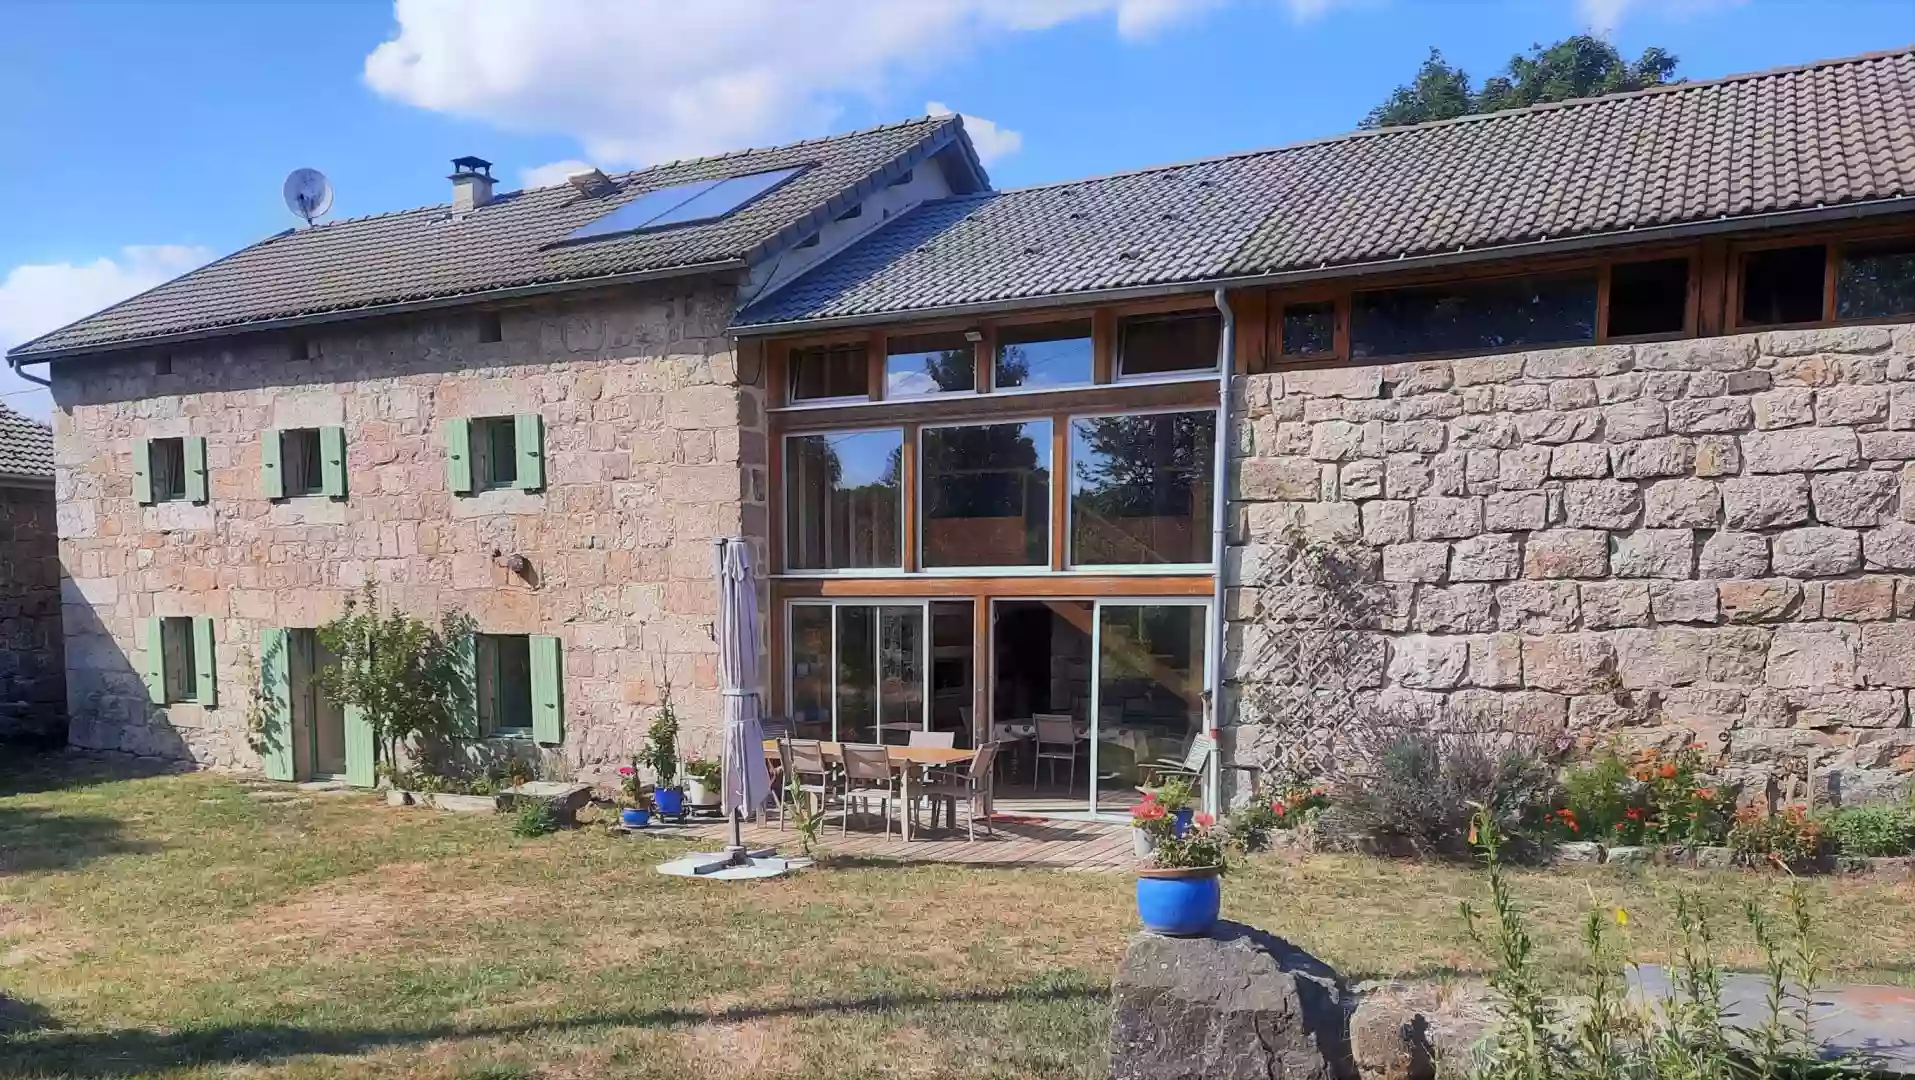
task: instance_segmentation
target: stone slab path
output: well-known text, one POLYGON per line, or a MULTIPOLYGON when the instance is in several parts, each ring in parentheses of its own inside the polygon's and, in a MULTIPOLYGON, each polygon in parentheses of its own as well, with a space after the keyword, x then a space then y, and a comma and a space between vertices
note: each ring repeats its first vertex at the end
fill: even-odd
MULTIPOLYGON (((1811 1009, 1811 1030, 1830 1058, 1847 1054, 1869 1059, 1883 1073, 1915 1076, 1915 987, 1851 984, 1818 988, 1811 1009)), ((1738 974, 1724 976, 1724 1006, 1730 1021, 1740 1027, 1756 1027, 1766 1015, 1767 979, 1760 975, 1738 974)), ((1665 997, 1670 993, 1669 972, 1660 966, 1644 965, 1631 980, 1646 996, 1665 997)))

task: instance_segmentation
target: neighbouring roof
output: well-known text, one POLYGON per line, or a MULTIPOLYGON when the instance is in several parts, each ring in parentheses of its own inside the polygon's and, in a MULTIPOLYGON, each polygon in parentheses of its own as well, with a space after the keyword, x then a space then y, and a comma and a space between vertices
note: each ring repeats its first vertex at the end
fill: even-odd
POLYGON ((920 206, 740 313, 734 329, 761 331, 780 324, 893 317, 948 308, 1356 268, 1524 244, 1552 244, 1635 231, 1907 198, 1915 194, 1915 51, 1904 49, 1795 68, 1351 135, 1281 148, 1088 180, 951 198, 920 206))
POLYGON ((958 119, 947 116, 923 118, 813 141, 668 164, 613 176, 618 190, 601 198, 582 195, 566 184, 499 194, 489 203, 456 219, 447 204, 334 222, 280 233, 105 310, 9 350, 24 359, 305 317, 530 287, 740 265, 805 236, 844 207, 834 204, 857 196, 942 150, 961 167, 952 182, 969 191, 988 183, 958 119), (805 171, 729 216, 709 223, 565 243, 568 233, 651 190, 695 180, 742 175, 800 165, 805 171))
POLYGON ((49 426, 20 413, 0 401, 0 477, 51 480, 53 476, 53 435, 49 426))

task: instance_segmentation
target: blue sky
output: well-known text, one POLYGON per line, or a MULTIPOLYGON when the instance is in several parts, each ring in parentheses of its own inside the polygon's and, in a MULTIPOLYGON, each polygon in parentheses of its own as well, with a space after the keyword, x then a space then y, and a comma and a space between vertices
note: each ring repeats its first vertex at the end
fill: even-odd
MULTIPOLYGON (((445 201, 449 158, 471 152, 491 159, 508 187, 584 160, 610 168, 821 134, 922 114, 932 102, 969 115, 999 186, 1025 185, 1342 133, 1411 73, 1432 44, 1480 78, 1528 45, 1594 27, 1629 54, 1659 44, 1681 56, 1681 75, 1703 78, 1915 43, 1915 4, 1904 0, 1657 0, 1422 2, 1415 0, 699 0, 526 0, 295 4, 10 4, 0 1, 0 349, 293 223, 279 196, 282 177, 298 165, 324 169, 338 191, 333 218, 445 201)), ((45 416, 46 401, 2 375, 7 402, 45 416)))

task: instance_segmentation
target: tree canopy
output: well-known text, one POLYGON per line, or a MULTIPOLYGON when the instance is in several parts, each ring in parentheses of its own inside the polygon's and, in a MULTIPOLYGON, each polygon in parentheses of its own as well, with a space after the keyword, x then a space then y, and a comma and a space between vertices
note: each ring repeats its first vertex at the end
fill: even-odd
POLYGON ((1596 36, 1582 33, 1547 46, 1534 44, 1527 55, 1513 55, 1501 73, 1488 78, 1476 89, 1467 72, 1448 63, 1434 46, 1410 83, 1399 86, 1384 103, 1371 110, 1360 126, 1371 129, 1420 123, 1582 97, 1599 96, 1673 83, 1678 57, 1659 47, 1646 48, 1634 62, 1625 60, 1613 45, 1596 36))

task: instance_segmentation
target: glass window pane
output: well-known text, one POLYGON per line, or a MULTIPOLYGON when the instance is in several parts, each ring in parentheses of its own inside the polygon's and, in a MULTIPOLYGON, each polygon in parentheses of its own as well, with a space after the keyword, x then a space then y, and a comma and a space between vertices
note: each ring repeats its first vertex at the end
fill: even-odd
POLYGON ((1842 318, 1876 318, 1910 314, 1915 314, 1915 243, 1902 243, 1851 248, 1844 253, 1838 269, 1837 292, 1837 317, 1842 318))
POLYGON ((1769 325, 1822 320, 1826 248, 1821 245, 1753 251, 1742 259, 1741 320, 1743 325, 1769 325))
POLYGON ((280 433, 286 495, 293 496, 319 494, 323 488, 323 478, 320 460, 319 434, 317 429, 286 429, 280 433))
POLYGON ((1309 303, 1287 305, 1283 308, 1280 350, 1284 356, 1306 356, 1332 353, 1335 346, 1335 301, 1321 301, 1309 303))
POLYGON ((840 741, 870 743, 877 742, 877 608, 858 605, 841 605, 835 608, 837 625, 837 712, 833 738, 840 741))
POLYGON ((532 726, 532 716, 529 638, 524 635, 501 635, 492 637, 494 644, 496 710, 493 728, 502 731, 529 731, 532 726))
POLYGON ((901 481, 903 444, 901 429, 787 437, 785 462, 786 564, 791 569, 901 568, 901 481))
POLYGON ((832 609, 829 605, 795 604, 791 606, 789 652, 791 665, 790 706, 794 734, 803 738, 829 738, 832 697, 832 609))
POLYGON ((1126 319, 1121 326, 1120 374, 1130 376, 1183 371, 1215 371, 1219 349, 1219 318, 1213 311, 1126 319))
POLYGON ((877 608, 878 628, 878 738, 874 741, 903 744, 909 741, 909 731, 924 728, 924 673, 923 609, 917 606, 889 606, 877 608))
POLYGON ((994 386, 1000 389, 1025 388, 1046 388, 1090 384, 1094 377, 1093 344, 1090 320, 1077 320, 1072 322, 1003 327, 998 331, 994 386))
POLYGON ((1608 333, 1611 337, 1682 332, 1686 322, 1689 264, 1687 259, 1665 259, 1612 265, 1609 304, 1608 333))
POLYGON ((149 465, 153 496, 156 503, 185 499, 185 484, 184 441, 180 438, 156 439, 150 443, 150 456, 149 465))
POLYGON ((1595 335, 1597 279, 1593 272, 1523 277, 1357 293, 1351 299, 1351 355, 1356 358, 1431 353, 1463 353, 1528 345, 1592 341, 1595 335))
POLYGON ((1071 531, 1072 565, 1127 565, 1209 563, 1216 414, 1206 411, 1128 416, 1081 417, 1073 420, 1071 531))
POLYGON ((790 354, 790 397, 795 401, 869 396, 867 348, 862 342, 794 349, 790 354))
POLYGON ((897 337, 889 339, 887 349, 885 397, 892 399, 952 392, 973 392, 975 388, 975 352, 972 344, 960 333, 952 334, 897 337))
POLYGON ((1103 605, 1099 608, 1097 660, 1098 708, 1098 809, 1120 809, 1133 801, 1141 765, 1167 759, 1180 760, 1202 725, 1207 608, 1202 605, 1103 605))
POLYGON ((924 429, 922 437, 922 554, 926 567, 1049 565, 1051 426, 1049 420, 1018 423, 924 429))

